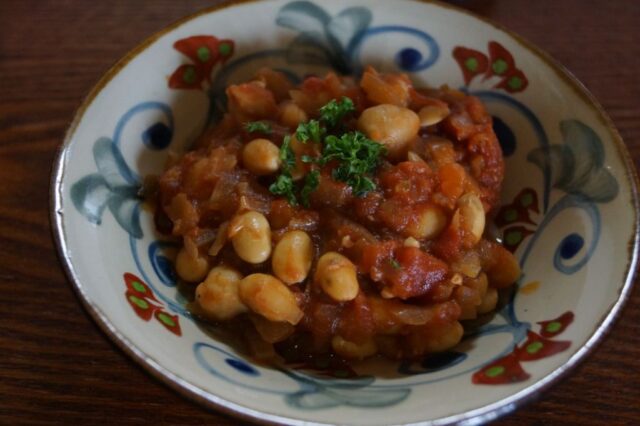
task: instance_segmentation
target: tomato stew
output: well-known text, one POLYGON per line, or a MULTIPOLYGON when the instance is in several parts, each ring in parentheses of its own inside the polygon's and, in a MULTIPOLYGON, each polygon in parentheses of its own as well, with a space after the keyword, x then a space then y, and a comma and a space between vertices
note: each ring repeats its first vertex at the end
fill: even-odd
POLYGON ((182 239, 175 266, 179 279, 196 290, 190 309, 198 316, 219 323, 235 324, 258 359, 277 358, 277 351, 334 355, 346 359, 362 359, 379 353, 392 358, 414 358, 451 348, 461 340, 464 331, 460 322, 495 310, 499 290, 509 287, 521 274, 514 256, 486 235, 487 216, 498 203, 504 171, 502 152, 492 128, 492 119, 478 99, 447 87, 436 89, 415 88, 405 74, 382 74, 368 67, 359 81, 331 73, 323 78, 309 77, 295 88, 283 74, 267 69, 260 70, 253 81, 227 87, 228 113, 197 140, 194 150, 171 160, 157 183, 155 219, 159 231, 182 239))

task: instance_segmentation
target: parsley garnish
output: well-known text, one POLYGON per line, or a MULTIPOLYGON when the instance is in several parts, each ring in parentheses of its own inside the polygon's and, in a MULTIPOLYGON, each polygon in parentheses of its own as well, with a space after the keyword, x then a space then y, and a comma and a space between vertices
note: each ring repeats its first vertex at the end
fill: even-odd
POLYGON ((293 180, 290 174, 283 173, 278 176, 274 182, 270 185, 269 190, 272 194, 284 196, 292 206, 297 206, 297 201, 296 197, 294 193, 294 189, 293 180))
POLYGON ((401 269, 401 265, 400 264, 396 259, 392 258, 390 259, 389 260, 389 264, 395 269, 401 269))
POLYGON ((317 170, 313 170, 309 173, 305 177, 304 185, 301 191, 301 201, 303 206, 307 208, 309 207, 309 198, 311 193, 317 188, 319 184, 319 180, 320 172, 317 170))
MULTIPOLYGON (((318 157, 306 155, 301 155, 301 161, 305 163, 313 163, 323 166, 331 162, 337 163, 332 172, 332 179, 344 182, 351 187, 354 195, 361 197, 375 189, 376 185, 372 178, 373 173, 380 164, 382 155, 386 152, 384 146, 368 138, 362 133, 358 131, 347 132, 338 135, 328 134, 328 129, 334 131, 347 114, 352 113, 355 109, 353 102, 348 97, 343 97, 341 101, 332 100, 320 109, 320 119, 298 124, 295 134, 297 140, 304 143, 322 143, 322 154, 318 157)), ((299 203, 295 193, 295 187, 291 173, 295 165, 296 158, 290 146, 291 138, 286 135, 280 148, 280 158, 282 162, 282 172, 269 188, 271 193, 286 197, 291 205, 295 206, 299 203)), ((300 201, 305 207, 309 207, 309 198, 312 192, 318 187, 320 171, 313 170, 305 176, 304 182, 300 190, 300 201)))
POLYGON ((269 190, 272 194, 284 196, 292 206, 296 206, 298 203, 294 191, 294 183, 291 175, 291 171, 295 165, 295 156, 290 146, 291 139, 290 136, 285 136, 281 146, 279 156, 282 163, 282 172, 270 186, 269 190))
POLYGON ((258 133, 267 134, 267 135, 272 133, 272 129, 270 124, 266 122, 260 121, 255 121, 253 122, 247 122, 244 127, 247 132, 252 133, 258 133))
POLYGON ((316 120, 311 120, 306 123, 300 123, 296 130, 296 137, 300 142, 305 143, 311 141, 316 143, 320 143, 325 133, 325 129, 320 126, 320 122, 316 120))
POLYGON ((313 119, 305 123, 300 123, 296 130, 296 138, 301 142, 306 143, 309 141, 320 143, 327 132, 326 128, 321 125, 324 124, 327 128, 332 129, 336 127, 346 115, 355 111, 355 107, 351 99, 347 97, 343 97, 341 101, 332 100, 320 108, 320 116, 319 120, 313 119))
POLYGON ((364 196, 368 192, 375 189, 375 184, 368 175, 372 174, 380 163, 380 157, 384 154, 385 150, 384 146, 367 138, 364 134, 358 131, 343 133, 340 137, 330 135, 325 138, 322 156, 318 162, 322 165, 334 160, 338 160, 338 166, 332 171, 332 178, 346 183, 353 188, 353 193, 359 197, 364 196))
POLYGON ((332 100, 322 107, 320 109, 320 120, 326 124, 330 128, 336 127, 346 115, 355 111, 355 107, 352 100, 347 97, 343 97, 340 102, 332 100))
POLYGON ((295 155, 292 150, 290 144, 291 146, 291 140, 290 136, 285 136, 282 144, 280 148, 279 158, 282 162, 283 173, 290 175, 291 170, 295 165, 295 155))

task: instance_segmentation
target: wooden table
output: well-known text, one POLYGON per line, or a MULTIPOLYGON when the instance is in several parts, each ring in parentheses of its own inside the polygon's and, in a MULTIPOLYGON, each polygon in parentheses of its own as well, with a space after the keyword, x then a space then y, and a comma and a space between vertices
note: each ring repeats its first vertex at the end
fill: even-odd
MULTIPOLYGON (((48 205, 50 168, 63 135, 83 97, 109 66, 145 37, 177 19, 216 2, 211 0, 97 1, 75 0, 0 0, 0 424, 206 424, 237 424, 236 420, 205 409, 176 394, 133 363, 102 334, 81 307, 60 267, 50 235, 48 205)), ((638 165, 640 158, 640 30, 640 3, 636 0, 543 0, 459 1, 463 5, 506 26, 537 44, 568 67, 592 91, 612 117, 638 165)), ((539 400, 496 423, 505 425, 571 422, 575 424, 640 424, 640 288, 636 286, 631 299, 614 329, 597 351, 565 380, 540 396, 539 400)))

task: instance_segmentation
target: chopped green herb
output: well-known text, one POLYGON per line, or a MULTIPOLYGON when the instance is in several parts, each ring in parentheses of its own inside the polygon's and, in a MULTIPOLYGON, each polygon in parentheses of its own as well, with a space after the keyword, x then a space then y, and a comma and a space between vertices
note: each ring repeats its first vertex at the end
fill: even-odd
POLYGON ((258 133, 267 134, 267 135, 272 133, 272 129, 270 124, 266 122, 260 121, 255 121, 253 122, 247 122, 244 127, 247 132, 252 133, 258 133))
MULTIPOLYGON (((313 142, 322 144, 322 154, 318 157, 303 154, 300 158, 302 162, 318 164, 322 166, 334 161, 336 165, 332 172, 332 179, 344 182, 352 188, 353 194, 360 197, 365 195, 377 187, 371 176, 380 164, 382 155, 386 152, 384 146, 366 137, 363 133, 355 131, 334 135, 327 135, 327 128, 332 129, 338 126, 345 116, 355 110, 353 102, 348 97, 343 97, 341 101, 332 100, 320 109, 320 119, 298 124, 295 134, 296 139, 303 143, 313 142)), ((270 192, 287 198, 291 205, 296 206, 298 202, 296 187, 291 176, 291 172, 295 166, 296 158, 291 148, 291 137, 286 135, 280 148, 280 159, 282 163, 282 172, 269 188, 270 192)), ((307 174, 299 193, 300 201, 305 207, 309 206, 310 194, 318 188, 320 173, 317 169, 307 174)), ((247 123, 247 131, 249 125, 262 122, 247 123)))
POLYGON ((360 197, 364 195, 375 188, 375 184, 368 175, 373 173, 380 163, 381 156, 385 151, 384 146, 367 138, 363 133, 356 131, 343 134, 339 137, 331 135, 325 138, 322 158, 318 161, 322 165, 334 160, 338 160, 338 164, 332 173, 332 177, 337 180, 344 182, 351 186, 355 195, 360 197))
POLYGON ((320 120, 325 123, 328 127, 333 128, 339 124, 346 115, 355 111, 355 107, 351 99, 347 97, 343 97, 340 101, 332 100, 322 107, 320 109, 320 120))
POLYGON ((279 156, 283 166, 283 170, 285 174, 290 174, 291 169, 295 166, 295 155, 292 150, 290 144, 291 144, 291 140, 290 136, 285 136, 282 144, 280 148, 280 152, 279 156))
POLYGON ((283 173, 278 176, 274 182, 270 185, 269 190, 271 193, 285 197, 292 206, 296 206, 298 203, 294 191, 293 179, 291 177, 288 173, 283 173))
POLYGON ((320 172, 317 170, 313 170, 305 176, 304 186, 302 188, 300 196, 302 205, 307 208, 309 207, 309 198, 312 192, 316 190, 319 184, 319 180, 320 172))
POLYGON ((300 142, 305 143, 311 141, 316 143, 320 143, 325 133, 325 129, 321 127, 319 121, 315 120, 311 120, 306 123, 300 123, 296 130, 296 137, 300 142))
POLYGON ((304 163, 314 163, 318 161, 317 157, 313 157, 308 155, 302 155, 301 157, 301 161, 304 163))
POLYGON ((392 258, 389 261, 390 265, 395 269, 401 269, 401 265, 400 264, 396 259, 392 258))

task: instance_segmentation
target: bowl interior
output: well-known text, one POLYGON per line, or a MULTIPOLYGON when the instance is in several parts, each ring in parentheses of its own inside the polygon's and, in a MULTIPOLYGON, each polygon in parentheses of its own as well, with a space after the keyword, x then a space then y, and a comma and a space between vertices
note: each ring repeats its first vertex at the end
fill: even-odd
POLYGON ((54 178, 54 217, 61 251, 71 277, 88 309, 110 336, 149 369, 186 393, 222 408, 267 421, 372 424, 407 423, 438 419, 447 422, 480 415, 487 419, 509 409, 575 363, 610 323, 630 285, 636 257, 636 203, 634 174, 618 134, 581 86, 525 43, 493 25, 444 5, 407 0, 358 2, 333 0, 314 3, 303 1, 248 2, 209 11, 176 24, 134 50, 100 82, 84 104, 70 130, 54 178), (417 85, 450 85, 482 98, 494 118, 494 126, 503 147, 507 166, 502 208, 496 214, 496 231, 520 259, 524 274, 511 300, 493 319, 451 351, 423 362, 364 366, 358 378, 341 378, 346 373, 334 370, 330 378, 292 369, 279 370, 258 366, 221 341, 215 340, 188 315, 172 274, 170 257, 176 245, 155 233, 151 211, 141 203, 137 193, 144 176, 160 173, 169 151, 183 151, 219 113, 225 86, 248 79, 260 67, 267 66, 284 71, 294 80, 331 70, 357 74, 369 63, 384 71, 405 71, 417 85))

